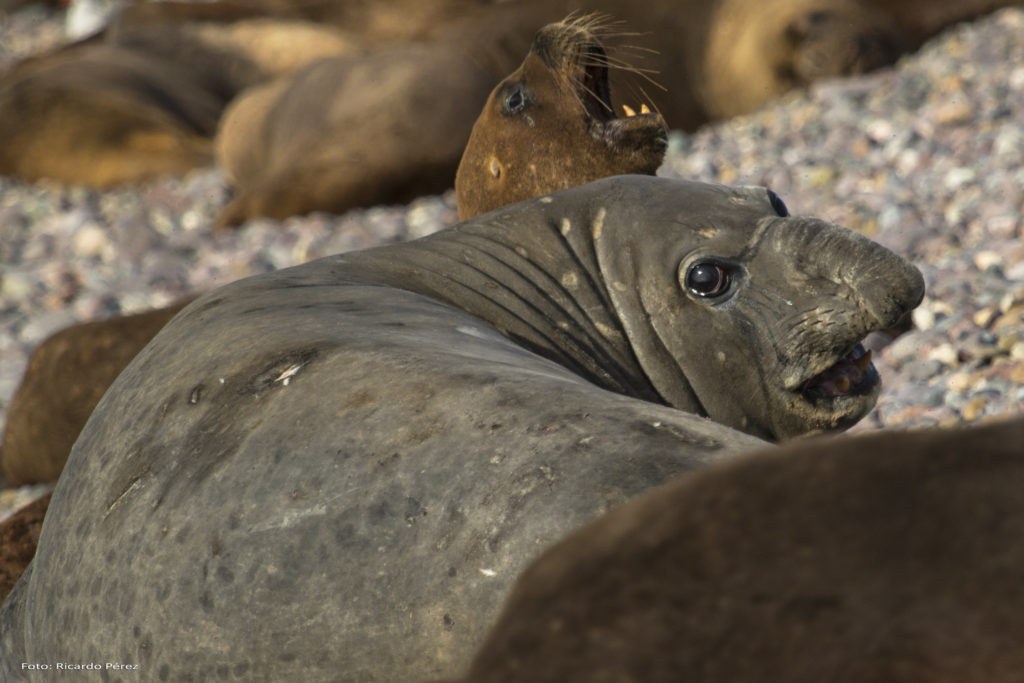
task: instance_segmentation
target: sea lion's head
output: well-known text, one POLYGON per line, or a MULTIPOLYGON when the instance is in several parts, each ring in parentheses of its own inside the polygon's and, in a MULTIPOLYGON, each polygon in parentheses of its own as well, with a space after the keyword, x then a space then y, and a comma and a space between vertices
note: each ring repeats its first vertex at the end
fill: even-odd
POLYGON ((790 215, 779 196, 762 187, 730 187, 675 180, 632 176, 611 178, 588 185, 587 197, 575 195, 573 204, 585 204, 585 225, 572 217, 552 218, 581 262, 592 258, 622 332, 645 375, 664 402, 759 436, 778 440, 809 433, 848 428, 872 409, 880 389, 880 378, 861 342, 871 332, 892 326, 921 302, 925 288, 920 272, 901 257, 863 235, 816 218, 790 215))
POLYGON ((600 36, 607 32, 598 19, 589 16, 547 25, 538 32, 522 65, 493 90, 473 128, 455 179, 460 218, 464 219, 509 204, 617 174, 654 174, 662 161, 667 143, 667 128, 661 115, 640 104, 636 109, 623 106, 625 116, 617 117, 612 103, 608 67, 638 71, 608 56, 600 36))

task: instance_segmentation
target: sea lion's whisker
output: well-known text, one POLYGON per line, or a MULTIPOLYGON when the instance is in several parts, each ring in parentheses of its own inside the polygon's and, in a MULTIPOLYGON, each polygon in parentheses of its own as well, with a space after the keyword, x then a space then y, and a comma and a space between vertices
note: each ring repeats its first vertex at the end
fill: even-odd
MULTIPOLYGON (((609 111, 613 111, 612 107, 607 103, 595 92, 583 82, 579 82, 578 87, 590 95, 605 109, 609 111)), ((577 97, 579 100, 579 96, 577 93, 577 97)))
POLYGON ((580 64, 584 66, 599 66, 631 72, 639 74, 657 74, 661 71, 651 68, 639 67, 624 61, 616 60, 613 58, 595 59, 591 56, 580 60, 580 64))
POLYGON ((653 55, 660 55, 661 53, 659 50, 645 46, 629 44, 625 44, 619 45, 610 46, 616 51, 620 51, 641 52, 653 55))

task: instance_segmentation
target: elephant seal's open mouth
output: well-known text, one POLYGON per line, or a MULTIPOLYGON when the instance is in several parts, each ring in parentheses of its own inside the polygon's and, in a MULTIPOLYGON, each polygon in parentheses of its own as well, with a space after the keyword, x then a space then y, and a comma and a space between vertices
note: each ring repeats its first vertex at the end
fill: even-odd
POLYGON ((817 402, 834 399, 839 397, 867 395, 877 389, 880 383, 880 376, 871 361, 871 351, 864 348, 862 344, 857 343, 853 348, 827 369, 803 381, 796 390, 809 402, 817 402))

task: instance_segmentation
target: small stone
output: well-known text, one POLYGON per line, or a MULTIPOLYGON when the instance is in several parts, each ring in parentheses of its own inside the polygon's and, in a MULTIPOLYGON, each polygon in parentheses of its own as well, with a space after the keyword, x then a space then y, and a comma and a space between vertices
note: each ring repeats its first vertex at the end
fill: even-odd
POLYGON ((975 397, 969 401, 964 407, 962 411, 962 416, 966 421, 971 422, 981 416, 988 402, 986 398, 982 397, 975 397))
POLYGON ((930 304, 930 308, 936 316, 951 316, 955 311, 947 301, 933 300, 930 304))
POLYGON ((1005 275, 1008 280, 1017 281, 1024 281, 1024 261, 1022 261, 1013 265, 1005 271, 1005 275))
POLYGON ((947 366, 953 367, 959 364, 959 356, 957 351, 952 345, 947 343, 934 348, 927 355, 928 360, 932 360, 937 361, 947 366))
POLYGON ((1010 348, 1010 358, 1017 360, 1024 360, 1024 341, 1019 341, 1010 348))
POLYGON ((993 267, 1002 267, 1004 263, 1002 255, 993 251, 979 251, 974 256, 973 260, 977 268, 983 271, 993 267))
POLYGON ((943 371, 944 366, 941 361, 933 359, 926 360, 912 361, 906 364, 904 370, 909 378, 915 382, 924 382, 934 377, 943 371))
POLYGON ((19 273, 12 273, 5 273, 0 280, 0 293, 4 300, 13 301, 20 301, 30 296, 34 289, 33 285, 30 279, 19 273))
POLYGON ((987 307, 975 312, 972 318, 974 323, 979 327, 986 328, 994 322, 998 318, 1000 314, 997 308, 993 307, 987 307))
POLYGON ((1024 324, 1024 305, 1015 305, 1007 310, 992 326, 992 330, 997 333, 1002 330, 1024 324))
POLYGON ((936 107, 933 111, 932 117, 937 123, 947 125, 954 125, 968 121, 973 117, 974 109, 969 101, 965 98, 961 99, 958 98, 936 107))
POLYGON ((920 306, 913 310, 911 314, 913 322, 916 328, 922 330, 928 330, 935 326, 935 315, 930 309, 924 306, 920 306))
POLYGON ((1000 298, 999 307, 1000 311, 1005 314, 1018 304, 1023 303, 1021 299, 1015 292, 1008 292, 1000 298))
POLYGON ((869 137, 875 141, 880 143, 886 141, 894 136, 895 130, 892 123, 885 119, 875 119, 866 126, 866 131, 869 137))
POLYGON ((97 256, 101 254, 107 246, 109 242, 105 231, 97 225, 85 225, 76 232, 74 239, 75 250, 80 254, 86 256, 97 256))
POLYGON ((1009 334, 998 339, 997 348, 1006 353, 1011 353, 1012 349, 1022 341, 1017 334, 1009 334))
POLYGON ((977 177, 977 173, 975 169, 966 167, 958 167, 950 170, 946 175, 943 182, 946 190, 955 190, 966 184, 974 182, 977 177))
POLYGON ((947 383, 948 390, 961 394, 965 393, 970 386, 972 382, 970 374, 966 372, 961 371, 955 373, 948 378, 947 383))

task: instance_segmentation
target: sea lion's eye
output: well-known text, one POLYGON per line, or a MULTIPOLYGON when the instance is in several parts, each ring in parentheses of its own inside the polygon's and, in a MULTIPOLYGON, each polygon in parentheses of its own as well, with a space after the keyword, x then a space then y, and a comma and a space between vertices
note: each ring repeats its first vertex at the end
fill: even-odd
POLYGON ((770 190, 767 190, 769 200, 773 209, 779 216, 784 217, 790 216, 789 211, 782 199, 777 194, 770 190))
POLYGON ((510 93, 506 97, 504 103, 504 109, 507 114, 517 114, 526 106, 526 97, 521 85, 516 85, 510 93))
POLYGON ((696 262, 689 267, 685 276, 684 283, 689 293, 702 298, 708 298, 718 296, 728 291, 730 282, 729 274, 725 267, 713 261, 706 260, 696 262))

